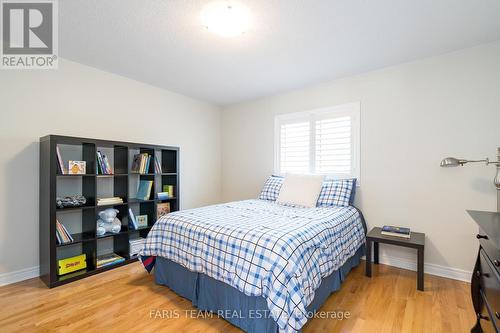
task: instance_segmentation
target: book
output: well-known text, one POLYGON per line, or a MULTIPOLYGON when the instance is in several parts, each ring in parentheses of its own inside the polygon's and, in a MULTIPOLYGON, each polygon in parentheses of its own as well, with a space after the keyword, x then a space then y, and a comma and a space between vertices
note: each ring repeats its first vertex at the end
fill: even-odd
POLYGON ((106 263, 114 261, 118 259, 122 259, 123 258, 115 253, 108 253, 106 254, 98 255, 97 258, 97 263, 100 264, 106 263))
POLYGON ((158 173, 162 173, 162 171, 161 164, 156 156, 155 157, 154 159, 155 163, 155 172, 158 173))
POLYGON ((59 260, 58 261, 57 275, 61 275, 83 269, 87 267, 86 256, 86 254, 83 254, 76 256, 59 260))
POLYGON ((135 239, 130 239, 129 241, 129 245, 135 246, 140 245, 145 243, 146 239, 144 238, 137 238, 135 239))
POLYGON ((108 205, 118 204, 122 204, 123 203, 123 199, 119 197, 114 197, 110 198, 98 198, 97 201, 97 206, 108 205))
POLYGON ((136 217, 137 229, 144 228, 146 228, 148 225, 148 215, 139 215, 137 216, 136 217))
POLYGON ((101 155, 103 156, 104 164, 106 168, 106 172, 108 173, 105 173, 110 175, 114 173, 113 172, 109 161, 106 155, 101 155))
POLYGON ((56 238, 58 242, 58 244, 65 244, 73 242, 74 240, 73 238, 64 225, 62 224, 57 220, 56 221, 56 238))
POLYGON ((119 259, 112 262, 107 263, 97 266, 97 268, 103 268, 101 267, 111 266, 117 264, 121 262, 123 262, 126 260, 123 258, 121 259, 119 259))
POLYGON ((149 173, 152 156, 147 153, 140 153, 142 154, 138 154, 134 155, 134 157, 131 168, 131 172, 134 173, 144 174, 149 173))
POLYGON ((108 158, 101 151, 97 151, 96 153, 97 157, 97 174, 109 175, 113 174, 112 168, 108 158))
POLYGON ((120 197, 110 197, 108 198, 98 198, 97 200, 101 202, 110 201, 119 201, 123 202, 123 199, 120 197))
POLYGON ((129 228, 132 230, 137 230, 138 228, 136 219, 134 214, 131 208, 129 208, 129 228))
POLYGON ((56 229, 56 235, 57 243, 59 244, 63 244, 63 241, 60 235, 59 236, 59 231, 57 230, 57 226, 56 229))
POLYGON ((398 237, 410 239, 411 231, 410 229, 405 227, 389 226, 383 226, 382 229, 381 234, 384 235, 398 237))
POLYGON ((138 172, 142 174, 143 173, 144 163, 144 159, 142 153, 140 156, 140 162, 138 172))
POLYGON ((153 183, 153 181, 143 180, 139 180, 139 185, 137 191, 136 198, 140 200, 149 200, 153 183))
POLYGON ((410 233, 411 229, 406 227, 390 226, 383 226, 382 229, 382 231, 388 232, 392 232, 397 233, 406 234, 410 233))
POLYGON ((97 174, 105 174, 105 170, 103 168, 102 162, 102 158, 100 152, 101 151, 97 151, 96 153, 97 165, 97 174))
POLYGON ((58 231, 60 236, 63 241, 63 243, 67 243, 71 242, 70 238, 69 238, 67 233, 66 232, 64 228, 63 230, 62 224, 58 221, 56 219, 57 229, 58 231))
POLYGON ((170 203, 166 202, 168 203, 158 203, 157 206, 157 220, 161 217, 170 213, 170 203))
POLYGON ((144 246, 146 239, 144 238, 135 238, 137 239, 133 239, 129 240, 129 254, 130 256, 134 256, 138 254, 142 249, 144 246))
POLYGON ((141 162, 140 169, 139 173, 143 174, 145 173, 146 163, 147 154, 140 154, 142 155, 141 158, 141 162))
POLYGON ((99 268, 119 263, 125 261, 125 258, 124 258, 120 256, 115 253, 107 253, 109 254, 98 255, 97 258, 97 268, 99 268))
POLYGON ((174 186, 172 185, 163 185, 163 192, 167 192, 169 195, 169 197, 173 198, 174 196, 174 186))
POLYGON ((68 174, 78 175, 87 173, 86 172, 86 162, 84 161, 77 161, 69 160, 68 163, 68 174))
POLYGON ((170 198, 168 197, 170 197, 168 192, 158 192, 157 195, 158 199, 161 200, 166 200, 170 198))
POLYGON ((384 235, 388 236, 397 237, 401 238, 410 239, 411 235, 409 234, 404 234, 396 233, 386 232, 382 231, 381 234, 384 235))
POLYGON ((151 155, 147 156, 146 161, 145 172, 143 173, 149 173, 150 167, 151 156, 149 156, 151 155))
POLYGON ((59 147, 60 146, 56 145, 56 154, 58 162, 58 167, 60 174, 66 174, 63 161, 62 158, 59 147))
POLYGON ((56 219, 56 237, 59 238, 59 244, 63 244, 66 243, 66 239, 63 236, 63 234, 58 221, 56 219))
POLYGON ((71 242, 75 241, 74 240, 73 238, 66 228, 62 223, 58 222, 64 231, 66 235, 70 241, 71 242))
POLYGON ((140 238, 131 239, 130 238, 129 243, 133 245, 142 244, 145 242, 146 238, 138 237, 140 238))
POLYGON ((103 172, 101 164, 100 155, 98 150, 96 153, 96 174, 103 174, 103 172))
POLYGON ((142 156, 143 155, 139 154, 134 155, 134 156, 131 168, 131 172, 134 173, 139 173, 139 170, 142 156))

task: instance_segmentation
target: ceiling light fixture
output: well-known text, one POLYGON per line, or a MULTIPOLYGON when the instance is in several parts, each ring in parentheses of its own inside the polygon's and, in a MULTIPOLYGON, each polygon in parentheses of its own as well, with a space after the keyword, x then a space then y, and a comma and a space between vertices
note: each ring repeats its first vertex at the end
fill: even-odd
POLYGON ((201 14, 202 21, 207 30, 223 37, 235 37, 247 31, 250 26, 250 21, 251 17, 249 9, 245 6, 239 3, 232 1, 215 1, 204 7, 201 14))

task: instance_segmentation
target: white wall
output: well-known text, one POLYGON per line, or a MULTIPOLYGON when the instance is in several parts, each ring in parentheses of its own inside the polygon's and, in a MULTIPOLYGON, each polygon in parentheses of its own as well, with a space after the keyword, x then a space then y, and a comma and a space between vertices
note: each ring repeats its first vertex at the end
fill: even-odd
MULTIPOLYGON (((57 134, 181 146, 181 162, 182 208, 188 208, 219 202, 222 197, 225 201, 256 197, 265 179, 273 170, 273 121, 276 114, 305 110, 357 101, 361 101, 361 184, 356 201, 366 216, 369 226, 388 224, 406 225, 427 233, 426 268, 455 267, 458 273, 471 270, 477 248, 476 228, 464 210, 469 208, 495 210, 495 193, 492 182, 495 170, 481 165, 450 169, 438 168, 439 160, 445 156, 477 157, 494 156, 496 147, 500 145, 500 42, 458 52, 386 69, 252 102, 225 107, 221 117, 217 107, 141 83, 71 62, 62 60, 58 71, 0 71, 0 142, 3 150, 0 156, 0 283, 14 276, 20 278, 29 276, 38 263, 38 137, 49 134, 57 134)), ((413 252, 385 247, 385 259, 399 264, 413 261, 413 252)))
POLYGON ((36 271, 31 268, 38 266, 38 141, 40 136, 55 134, 166 145, 181 146, 181 207, 186 208, 200 206, 220 201, 221 188, 220 165, 220 111, 217 107, 174 93, 68 61, 61 61, 57 71, 0 71, 0 281, 26 277, 36 271), (17 271, 17 275, 8 274, 17 271))
MULTIPOLYGON (((457 52, 397 66, 280 95, 224 108, 222 117, 223 197, 225 201, 256 197, 265 179, 273 170, 273 118, 277 114, 307 110, 357 101, 361 101, 361 178, 356 203, 364 213, 369 227, 390 224, 409 226, 414 230, 426 233, 426 270, 438 274, 444 269, 446 275, 455 274, 457 278, 465 278, 472 269, 478 246, 475 236, 477 229, 466 213, 466 209, 496 210, 496 193, 493 185, 494 167, 479 165, 448 169, 439 168, 442 157, 453 156, 472 158, 496 157, 496 147, 500 145, 500 42, 457 52)), ((413 267, 414 252, 381 246, 383 260, 401 266, 413 267)))

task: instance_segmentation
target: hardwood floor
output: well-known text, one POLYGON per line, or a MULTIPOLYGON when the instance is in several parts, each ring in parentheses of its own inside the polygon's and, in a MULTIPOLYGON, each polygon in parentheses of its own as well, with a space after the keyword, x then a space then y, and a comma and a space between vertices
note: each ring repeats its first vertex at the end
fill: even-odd
MULTIPOLYGON (((185 314, 198 314, 190 303, 165 287, 154 284, 153 277, 147 274, 139 262, 50 290, 37 278, 0 288, 0 332, 124 332, 242 332, 237 328, 220 318, 187 318, 185 314), (173 318, 177 312, 180 318, 173 318)), ((416 273, 383 265, 374 265, 372 279, 364 277, 364 262, 351 272, 340 290, 329 297, 320 311, 348 311, 351 316, 342 320, 327 318, 316 318, 309 321, 304 328, 303 332, 468 332, 475 321, 469 290, 470 284, 429 275, 425 276, 425 292, 416 291, 416 273)))

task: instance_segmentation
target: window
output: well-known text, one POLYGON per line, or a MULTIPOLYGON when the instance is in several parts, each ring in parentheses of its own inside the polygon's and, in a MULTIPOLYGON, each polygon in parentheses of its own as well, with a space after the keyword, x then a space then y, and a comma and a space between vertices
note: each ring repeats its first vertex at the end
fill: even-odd
POLYGON ((335 178, 359 177, 359 129, 360 107, 359 103, 352 103, 329 108, 276 116, 275 123, 275 172, 279 174, 292 173, 304 173, 323 174, 335 178))

